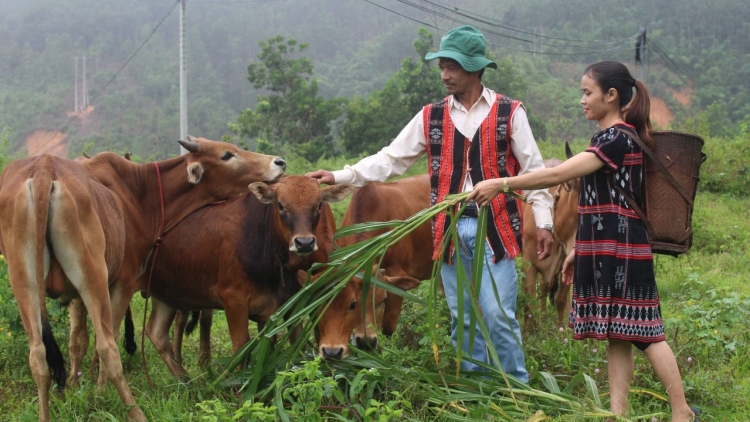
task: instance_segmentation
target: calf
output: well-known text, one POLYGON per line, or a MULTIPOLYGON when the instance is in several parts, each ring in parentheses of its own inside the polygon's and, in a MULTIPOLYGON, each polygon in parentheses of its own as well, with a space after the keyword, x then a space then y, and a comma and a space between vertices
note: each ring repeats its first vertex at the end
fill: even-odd
MULTIPOLYGON (((342 222, 342 227, 358 223, 397 220, 405 220, 418 212, 430 207, 429 193, 430 189, 429 177, 425 174, 385 183, 370 183, 356 190, 353 195, 342 222)), ((387 250, 380 263, 380 267, 391 281, 409 277, 417 282, 395 284, 407 290, 418 286, 418 280, 431 279, 433 266, 432 257, 432 231, 431 222, 427 221, 387 250)), ((386 295, 381 311, 376 312, 368 305, 367 314, 369 319, 373 320, 387 337, 395 332, 404 298, 394 294, 386 295)), ((377 334, 373 327, 365 321, 359 321, 355 329, 355 344, 361 348, 374 348, 377 344, 377 334)), ((364 232, 344 237, 338 241, 340 246, 347 246, 379 235, 388 229, 364 232)))
POLYGON ((146 328, 147 334, 174 376, 180 378, 187 377, 187 372, 175 359, 168 332, 177 310, 186 311, 221 308, 225 311, 234 353, 249 340, 248 319, 258 322, 259 329, 280 306, 301 287, 296 279, 296 270, 307 270, 315 262, 326 262, 332 249, 332 238, 335 227, 332 213, 326 203, 340 201, 354 188, 349 185, 338 185, 321 189, 316 180, 303 176, 287 176, 272 187, 258 182, 250 186, 251 192, 226 202, 205 207, 192 214, 165 236, 153 269, 153 278, 146 290, 153 300, 153 309, 146 328))
MULTIPOLYGON (((363 280, 358 277, 353 277, 336 296, 330 304, 323 310, 317 326, 318 353, 321 358, 328 360, 345 359, 349 354, 349 343, 352 333, 355 328, 364 326, 371 327, 382 319, 388 295, 384 289, 375 287, 372 283, 363 300, 363 280), (363 324, 362 306, 365 307, 366 316, 363 324)), ((390 277, 385 275, 385 271, 381 269, 377 276, 382 281, 404 290, 409 290, 418 286, 420 281, 410 276, 390 277)), ((375 348, 377 344, 376 333, 372 332, 371 336, 366 340, 358 339, 357 346, 361 348, 375 348), (364 345, 362 341, 372 341, 364 345)), ((307 274, 303 273, 299 276, 302 283, 307 274)))

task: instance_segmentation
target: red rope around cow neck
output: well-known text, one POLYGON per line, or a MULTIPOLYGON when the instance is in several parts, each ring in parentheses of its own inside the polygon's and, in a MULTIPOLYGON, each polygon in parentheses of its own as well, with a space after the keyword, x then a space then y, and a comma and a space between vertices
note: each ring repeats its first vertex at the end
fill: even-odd
POLYGON ((145 341, 145 336, 146 318, 148 306, 148 300, 150 296, 150 285, 153 273, 153 270, 159 247, 161 244, 164 231, 164 224, 165 214, 163 192, 159 167, 155 161, 154 164, 159 193, 160 207, 160 222, 159 235, 155 241, 147 283, 146 296, 144 306, 142 333, 141 345, 142 357, 142 363, 148 382, 152 389, 156 388, 151 378, 147 368, 144 345, 145 341))

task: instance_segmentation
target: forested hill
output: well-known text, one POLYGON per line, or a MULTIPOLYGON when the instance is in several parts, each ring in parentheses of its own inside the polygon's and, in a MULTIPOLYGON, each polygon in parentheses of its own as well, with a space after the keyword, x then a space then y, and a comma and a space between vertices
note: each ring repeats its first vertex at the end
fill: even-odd
MULTIPOLYGON (((324 153, 367 151, 389 141, 397 127, 419 110, 413 105, 440 98, 433 85, 421 87, 417 82, 434 73, 419 61, 420 40, 434 50, 443 32, 460 24, 471 23, 485 32, 492 55, 502 66, 485 83, 523 100, 532 114, 537 137, 555 140, 586 136, 588 127, 578 108, 580 74, 588 63, 608 58, 627 62, 636 77, 644 76, 658 102, 662 126, 689 128, 720 136, 747 129, 750 116, 750 2, 744 0, 566 0, 307 0, 186 0, 189 133, 214 139, 223 137, 246 138, 253 148, 259 138, 273 145, 273 134, 237 129, 242 111, 257 109, 244 121, 257 123, 272 112, 258 106, 258 95, 271 99, 265 85, 248 81, 248 65, 259 61, 260 43, 277 35, 310 45, 290 58, 309 57, 310 71, 305 73, 307 93, 338 101, 326 105, 331 122, 322 122, 314 144, 324 153), (642 70, 634 66, 636 36, 642 27, 647 31, 647 46, 642 70), (366 118, 393 121, 389 127, 368 124, 366 118), (417 32, 421 26, 434 34, 432 40, 417 32), (367 140, 358 138, 369 129, 367 140)), ((73 157, 84 151, 92 153, 104 150, 131 151, 141 158, 163 158, 178 151, 174 141, 179 137, 179 6, 175 0, 3 0, 0 4, 0 126, 13 151, 26 155, 27 146, 35 152, 56 146, 55 152, 73 157), (75 113, 75 57, 86 56, 86 88, 90 107, 75 113)), ((322 99, 309 107, 322 107, 322 99)))

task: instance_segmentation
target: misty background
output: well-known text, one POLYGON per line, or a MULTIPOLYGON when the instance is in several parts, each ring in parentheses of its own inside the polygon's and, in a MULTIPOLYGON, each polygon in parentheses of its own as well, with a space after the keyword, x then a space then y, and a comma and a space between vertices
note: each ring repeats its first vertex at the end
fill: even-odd
MULTIPOLYGON (((304 157, 311 161, 321 157, 370 153, 387 144, 423 104, 439 100, 444 95, 435 64, 421 61, 424 51, 436 51, 442 34, 461 24, 473 24, 487 36, 489 54, 501 67, 485 72, 484 83, 490 88, 523 101, 529 111, 536 139, 554 143, 591 136, 593 128, 580 111, 580 76, 587 65, 598 60, 617 60, 626 63, 635 77, 645 79, 653 97, 652 116, 655 126, 715 137, 730 137, 747 132, 750 121, 750 3, 745 0, 567 0, 402 0, 186 0, 188 131, 189 135, 236 142, 251 149, 304 157), (635 43, 646 29, 646 46, 640 67, 635 64, 635 43)), ((177 0, 5 0, 0 3, 0 131, 9 152, 22 155, 47 152, 71 158, 106 150, 134 153, 136 159, 162 159, 178 153, 179 121, 179 9, 177 0), (76 57, 86 57, 86 109, 75 110, 76 57)), ((79 89, 79 109, 85 94, 79 89)))

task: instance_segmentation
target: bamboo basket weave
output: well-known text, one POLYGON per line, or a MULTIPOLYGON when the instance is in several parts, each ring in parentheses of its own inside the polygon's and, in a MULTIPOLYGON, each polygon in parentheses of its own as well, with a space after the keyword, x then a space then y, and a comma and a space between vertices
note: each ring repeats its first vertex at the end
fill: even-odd
POLYGON ((644 192, 645 207, 644 211, 653 229, 652 241, 652 252, 676 256, 688 251, 691 246, 693 233, 691 221, 699 177, 699 169, 706 156, 702 151, 704 140, 697 135, 673 131, 651 131, 654 142, 654 155, 676 180, 690 199, 689 201, 684 197, 668 178, 650 158, 645 157, 644 192))

